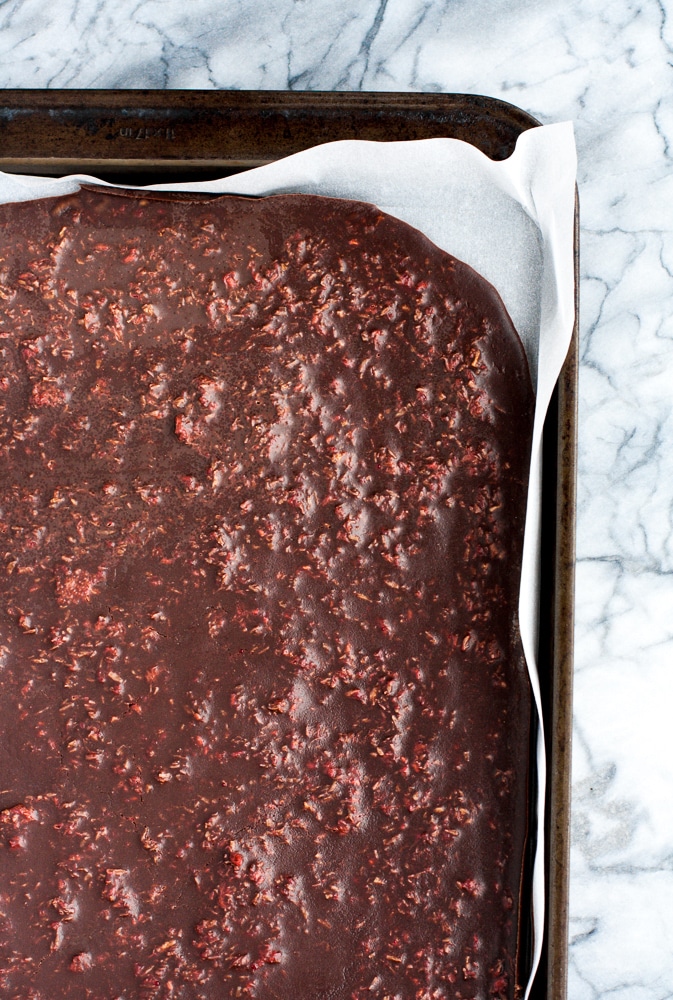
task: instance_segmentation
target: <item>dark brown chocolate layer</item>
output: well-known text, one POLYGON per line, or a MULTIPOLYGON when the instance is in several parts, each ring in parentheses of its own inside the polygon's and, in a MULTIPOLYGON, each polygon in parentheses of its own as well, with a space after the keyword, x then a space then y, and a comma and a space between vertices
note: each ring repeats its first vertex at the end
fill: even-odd
POLYGON ((514 994, 527 811, 530 692, 516 621, 533 397, 522 348, 498 296, 481 278, 405 225, 363 204, 301 196, 195 202, 82 192, 76 196, 0 208, 0 551, 3 566, 0 617, 0 995, 18 1000, 219 1000, 237 997, 349 1000, 509 1000, 514 994))

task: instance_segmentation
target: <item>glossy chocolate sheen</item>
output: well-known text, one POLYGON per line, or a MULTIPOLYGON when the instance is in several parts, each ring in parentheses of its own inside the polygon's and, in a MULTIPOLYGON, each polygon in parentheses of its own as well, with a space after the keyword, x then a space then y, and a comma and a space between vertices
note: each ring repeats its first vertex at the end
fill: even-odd
POLYGON ((82 192, 75 196, 0 207, 0 552, 3 566, 0 618, 0 994, 13 1000, 220 1000, 237 997, 349 1000, 510 1000, 515 994, 529 772, 530 690, 516 621, 533 399, 524 352, 501 302, 487 282, 406 225, 360 203, 301 196, 196 200, 82 192))

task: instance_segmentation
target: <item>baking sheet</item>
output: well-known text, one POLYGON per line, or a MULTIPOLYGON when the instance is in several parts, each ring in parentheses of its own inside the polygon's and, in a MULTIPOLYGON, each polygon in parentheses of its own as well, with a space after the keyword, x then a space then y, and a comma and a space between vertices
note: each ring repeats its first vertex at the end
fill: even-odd
MULTIPOLYGON (((573 234, 576 160, 571 123, 529 129, 519 136, 514 154, 505 161, 492 161, 474 147, 455 139, 436 139, 387 143, 344 141, 319 146, 256 169, 219 180, 175 185, 151 185, 156 190, 183 190, 256 195, 289 192, 302 192, 369 201, 426 233, 439 246, 470 264, 497 287, 524 342, 537 392, 529 500, 525 533, 520 606, 521 634, 539 711, 540 697, 536 666, 537 644, 542 426, 551 395, 570 343, 575 316, 573 260, 573 234)), ((101 181, 82 175, 52 179, 0 174, 0 202, 29 200, 74 192, 82 181, 101 181)), ((544 912, 543 843, 538 843, 533 884, 535 937, 534 969, 539 959, 544 912)), ((539 816, 543 816, 545 762, 542 733, 537 746, 540 791, 539 816)))

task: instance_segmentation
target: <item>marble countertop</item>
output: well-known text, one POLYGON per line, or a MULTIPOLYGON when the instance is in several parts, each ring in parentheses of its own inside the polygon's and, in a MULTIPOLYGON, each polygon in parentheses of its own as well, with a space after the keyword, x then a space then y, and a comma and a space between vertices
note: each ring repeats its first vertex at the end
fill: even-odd
POLYGON ((545 123, 573 119, 576 128, 581 206, 581 348, 574 768, 569 993, 571 1000, 663 1000, 673 995, 673 552, 673 132, 673 0, 514 0, 508 5, 493 0, 139 0, 131 5, 105 0, 0 0, 0 88, 201 88, 452 91, 487 94, 517 104, 545 123))

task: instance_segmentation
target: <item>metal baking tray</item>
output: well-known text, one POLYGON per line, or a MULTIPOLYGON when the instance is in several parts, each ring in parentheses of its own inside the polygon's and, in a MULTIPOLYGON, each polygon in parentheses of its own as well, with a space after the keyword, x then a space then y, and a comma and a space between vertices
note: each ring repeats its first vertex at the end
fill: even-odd
MULTIPOLYGON (((519 133, 540 124, 524 111, 493 98, 454 94, 180 91, 140 91, 13 90, 0 92, 0 170, 45 175, 87 172, 112 182, 137 184, 213 178, 266 163, 322 142, 353 138, 384 141, 448 136, 470 142, 493 159, 505 159, 513 150, 519 133)), ((566 1000, 572 693, 578 327, 576 298, 575 328, 570 349, 554 394, 544 431, 542 566, 539 658, 550 777, 545 816, 547 897, 543 958, 531 994, 532 1000, 566 1000)), ((577 289, 578 227, 576 211, 575 264, 577 289)))

